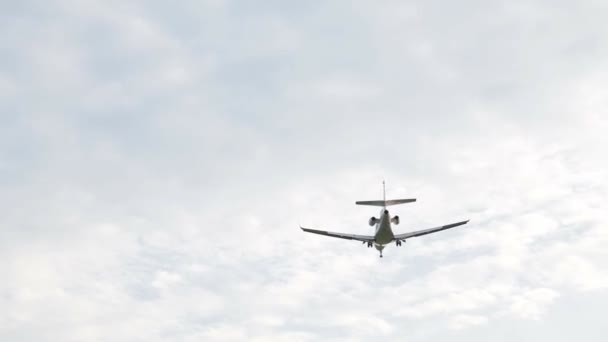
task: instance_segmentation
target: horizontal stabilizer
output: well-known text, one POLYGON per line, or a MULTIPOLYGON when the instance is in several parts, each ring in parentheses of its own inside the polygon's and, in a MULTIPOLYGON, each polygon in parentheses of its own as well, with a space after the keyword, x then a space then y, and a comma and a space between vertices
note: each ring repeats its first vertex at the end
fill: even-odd
POLYGON ((356 204, 358 205, 362 205, 379 206, 383 207, 401 204, 414 202, 417 200, 415 199, 396 199, 394 200, 390 200, 382 201, 384 200, 368 201, 357 201, 356 204))

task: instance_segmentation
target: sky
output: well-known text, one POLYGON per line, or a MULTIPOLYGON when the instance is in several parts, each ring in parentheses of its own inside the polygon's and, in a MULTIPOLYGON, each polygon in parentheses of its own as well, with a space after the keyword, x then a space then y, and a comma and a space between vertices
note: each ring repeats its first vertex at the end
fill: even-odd
POLYGON ((604 341, 608 331, 604 317, 608 302, 608 230, 606 219, 608 196, 608 14, 605 1, 316 1, 112 1, 24 1, 2 3, 0 43, 0 341, 440 341, 604 341), (380 199, 385 178, 388 198, 417 198, 418 202, 390 209, 401 218, 396 234, 471 219, 466 226, 409 240, 401 247, 387 246, 383 258, 360 243, 303 233, 298 225, 355 234, 371 234, 367 221, 378 208, 354 206, 354 201, 380 199))

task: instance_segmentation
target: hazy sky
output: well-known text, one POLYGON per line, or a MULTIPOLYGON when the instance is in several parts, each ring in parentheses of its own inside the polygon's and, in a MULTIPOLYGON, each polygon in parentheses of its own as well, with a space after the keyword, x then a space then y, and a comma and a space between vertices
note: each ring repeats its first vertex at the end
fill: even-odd
POLYGON ((606 341, 608 298, 608 156, 608 3, 604 1, 178 1, 76 1, 4 1, 0 11, 0 338, 4 341, 423 341, 606 341), (389 198, 416 197, 418 202, 392 209, 402 218, 397 233, 471 219, 467 226, 410 240, 402 247, 387 246, 383 259, 360 243, 302 233, 298 225, 369 235, 367 221, 377 208, 355 206, 354 201, 379 199, 384 177, 389 198))

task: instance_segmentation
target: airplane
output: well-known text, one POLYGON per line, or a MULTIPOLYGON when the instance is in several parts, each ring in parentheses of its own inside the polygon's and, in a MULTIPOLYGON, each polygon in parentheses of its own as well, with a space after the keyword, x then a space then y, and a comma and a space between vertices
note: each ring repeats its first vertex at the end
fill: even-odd
POLYGON ((361 241, 369 248, 373 246, 378 250, 380 258, 384 257, 382 253, 385 246, 393 242, 399 247, 410 238, 421 236, 437 232, 463 225, 469 222, 468 220, 432 228, 399 234, 394 234, 392 230, 391 223, 397 225, 401 222, 398 215, 391 218, 387 207, 400 204, 415 202, 416 198, 408 199, 402 199, 386 200, 386 194, 385 183, 383 180, 383 200, 363 201, 357 201, 356 205, 381 206, 382 208, 378 218, 372 216, 367 223, 376 229, 374 235, 361 235, 332 232, 307 228, 299 226, 305 232, 328 236, 338 238, 361 241))

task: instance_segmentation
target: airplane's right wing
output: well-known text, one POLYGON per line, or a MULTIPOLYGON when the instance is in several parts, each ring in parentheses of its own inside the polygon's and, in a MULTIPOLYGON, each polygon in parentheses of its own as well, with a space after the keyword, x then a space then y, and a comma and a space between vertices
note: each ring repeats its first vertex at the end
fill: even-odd
POLYGON ((338 238, 368 242, 373 242, 374 240, 374 236, 361 235, 330 232, 326 231, 318 230, 308 228, 300 227, 304 232, 307 232, 322 235, 338 238))
POLYGON ((467 221, 463 221, 455 223, 437 227, 406 233, 400 234, 396 234, 394 238, 396 239, 394 240, 404 240, 408 238, 420 236, 429 234, 456 227, 462 225, 463 225, 469 222, 469 220, 465 220, 467 221))

